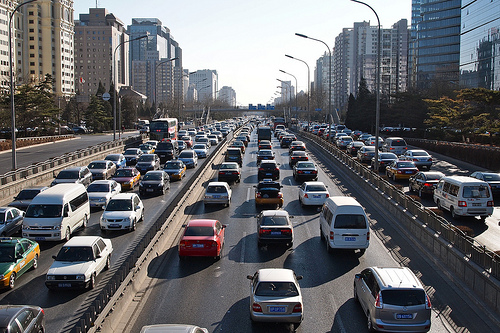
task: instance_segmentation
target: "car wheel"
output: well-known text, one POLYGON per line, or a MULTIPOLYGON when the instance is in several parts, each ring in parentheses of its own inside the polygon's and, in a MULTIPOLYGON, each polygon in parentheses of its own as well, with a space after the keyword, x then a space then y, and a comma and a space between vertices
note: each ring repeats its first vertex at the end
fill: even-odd
POLYGON ((353 288, 353 293, 354 299, 355 301, 359 301, 359 299, 357 293, 356 286, 354 283, 353 288))
POLYGON ((299 196, 299 201, 302 208, 306 207, 305 206, 303 202, 299 196))
POLYGON ((88 218, 86 214, 83 219, 82 228, 84 229, 86 228, 88 223, 88 218))
POLYGON ((95 285, 95 275, 93 274, 92 273, 90 279, 88 289, 94 289, 95 285))
POLYGON ((373 325, 371 318, 371 316, 369 312, 367 314, 367 324, 368 332, 373 332, 375 331, 373 325))
POLYGON ((439 199, 438 199, 436 203, 437 204, 437 208, 441 210, 443 210, 443 206, 442 208, 441 203, 439 199))
POLYGON ((136 229, 136 220, 134 219, 131 225, 130 230, 131 231, 135 231, 136 229))
POLYGON ((107 259, 106 257, 106 262, 104 270, 109 270, 110 268, 110 256, 108 255, 107 259))
POLYGON ((65 241, 69 241, 71 237, 71 232, 69 226, 66 230, 65 239, 65 241))
POLYGON ((12 272, 9 279, 9 289, 13 289, 15 287, 16 273, 14 272, 12 272))
POLYGON ((333 250, 330 246, 328 239, 324 238, 326 239, 326 245, 327 253, 329 254, 333 253, 333 250))
POLYGON ((33 270, 36 270, 38 267, 38 254, 36 254, 33 260, 32 266, 33 270))
POLYGON ((450 211, 452 218, 456 220, 457 219, 459 219, 459 215, 456 214, 453 206, 451 206, 450 209, 450 211))
POLYGON ((419 189, 418 191, 418 195, 421 199, 423 195, 422 190, 423 189, 419 189))

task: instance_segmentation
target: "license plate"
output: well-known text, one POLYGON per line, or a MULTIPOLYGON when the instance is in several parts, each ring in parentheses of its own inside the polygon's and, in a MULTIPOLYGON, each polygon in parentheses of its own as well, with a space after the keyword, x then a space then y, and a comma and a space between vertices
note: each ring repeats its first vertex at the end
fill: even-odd
POLYGON ((146 189, 146 192, 153 192, 153 189, 146 189))
POLYGON ((114 228, 122 227, 118 224, 110 224, 109 227, 114 228))
POLYGON ((473 203, 472 206, 479 207, 483 205, 480 203, 473 203))
POLYGON ((195 248, 203 248, 204 246, 204 244, 193 244, 192 247, 195 248))
POLYGON ((404 173, 408 174, 412 174, 414 172, 412 171, 407 171, 404 173))
POLYGON ((68 288, 72 287, 71 283, 58 283, 58 287, 63 288, 68 288))
POLYGON ((274 313, 284 313, 286 311, 286 307, 282 306, 270 306, 269 308, 269 312, 274 313))
POLYGON ((356 237, 345 237, 344 240, 347 241, 356 241, 356 237))
POLYGON ((268 176, 272 176, 272 173, 267 173, 264 175, 268 176))
POLYGON ((321 195, 313 195, 313 198, 317 199, 321 198, 321 195))
POLYGON ((47 239, 44 237, 35 237, 35 240, 38 241, 43 241, 47 239))
POLYGON ((160 157, 166 157, 166 155, 162 154, 160 154, 160 157))
POLYGON ((312 172, 308 171, 304 171, 304 174, 310 174, 312 172))
POLYGON ((219 195, 213 195, 212 198, 217 199, 221 198, 221 196, 219 195))
POLYGON ((271 232, 271 235, 281 235, 281 232, 279 231, 275 231, 271 232))
POLYGON ((396 314, 396 319, 413 319, 413 315, 411 314, 396 314))

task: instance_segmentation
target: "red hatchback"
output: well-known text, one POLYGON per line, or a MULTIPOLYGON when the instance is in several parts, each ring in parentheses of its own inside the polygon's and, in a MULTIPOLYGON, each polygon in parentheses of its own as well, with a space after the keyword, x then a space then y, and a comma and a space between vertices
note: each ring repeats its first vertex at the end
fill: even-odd
POLYGON ((193 256, 214 257, 217 261, 221 258, 224 241, 226 225, 221 224, 218 220, 207 220, 190 220, 187 225, 178 247, 178 254, 180 259, 183 259, 187 256, 193 256))

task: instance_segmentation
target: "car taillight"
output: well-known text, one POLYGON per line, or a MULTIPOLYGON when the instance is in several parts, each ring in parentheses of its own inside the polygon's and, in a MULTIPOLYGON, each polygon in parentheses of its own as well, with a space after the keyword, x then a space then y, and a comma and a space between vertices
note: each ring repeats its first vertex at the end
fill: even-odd
POLYGON ((432 307, 432 305, 429 297, 428 296, 427 294, 426 296, 426 309, 431 309, 432 307))
POLYGON ((330 231, 330 240, 333 240, 334 238, 334 232, 332 231, 330 231))
POLYGON ((329 198, 329 194, 328 193, 324 196, 327 198, 329 198))
POLYGON ((182 249, 183 248, 186 246, 186 242, 185 241, 181 241, 179 245, 182 249))
POLYGON ((225 173, 223 171, 219 171, 219 175, 224 175, 225 173))
POLYGON ((261 198, 261 193, 256 193, 256 197, 259 198, 261 198))
POLYGON ((262 229, 262 227, 259 231, 259 234, 268 234, 270 233, 270 229, 262 229))
POLYGON ((375 307, 380 309, 383 308, 383 305, 381 293, 380 291, 377 295, 375 302, 375 307))
POLYGON ((398 175, 399 174, 402 174, 404 172, 401 170, 397 170, 398 175))
POLYGON ((305 171, 300 170, 298 170, 297 173, 301 174, 305 171))
POLYGON ((277 197, 280 198, 284 197, 283 196, 282 192, 281 194, 280 192, 277 197))
POLYGON ((212 241, 212 245, 211 243, 212 247, 215 247, 216 249, 217 245, 217 242, 216 241, 212 241))
POLYGON ((467 207, 467 202, 465 201, 458 201, 458 206, 461 207, 467 207))
POLYGON ((367 241, 371 240, 370 239, 370 233, 368 230, 367 235, 367 241))
POLYGON ((294 313, 298 313, 302 312, 302 305, 299 303, 297 303, 294 307, 292 312, 294 313))
POLYGON ((264 168, 259 168, 259 171, 264 171, 264 168))
POLYGON ((388 149, 392 150, 396 149, 391 147, 388 149))
POLYGON ((432 162, 432 158, 429 158, 428 161, 431 162, 432 162))
POLYGON ((276 166, 275 171, 279 171, 279 168, 277 167, 276 166))
POLYGON ((304 195, 304 198, 308 198, 308 194, 306 192, 304 195))
POLYGON ((237 171, 234 172, 232 172, 232 174, 237 175, 241 174, 237 171))
POLYGON ((494 201, 488 201, 487 203, 487 207, 494 207, 494 201))
POLYGON ((428 187, 433 187, 433 184, 428 183, 424 183, 423 186, 428 187))
POLYGON ((253 303, 252 306, 252 310, 255 312, 262 312, 262 309, 260 305, 256 303, 253 303))
POLYGON ((284 234, 292 234, 292 229, 281 229, 281 233, 284 234))
POLYGON ((317 171, 315 170, 310 173, 314 174, 317 174, 317 171))

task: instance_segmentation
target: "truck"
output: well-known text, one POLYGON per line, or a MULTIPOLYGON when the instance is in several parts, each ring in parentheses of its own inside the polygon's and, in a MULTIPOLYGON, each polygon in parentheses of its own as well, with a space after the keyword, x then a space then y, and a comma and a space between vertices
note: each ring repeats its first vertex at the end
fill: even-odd
POLYGON ((262 140, 267 140, 271 141, 271 128, 268 126, 261 126, 257 128, 258 142, 259 142, 262 140))

